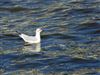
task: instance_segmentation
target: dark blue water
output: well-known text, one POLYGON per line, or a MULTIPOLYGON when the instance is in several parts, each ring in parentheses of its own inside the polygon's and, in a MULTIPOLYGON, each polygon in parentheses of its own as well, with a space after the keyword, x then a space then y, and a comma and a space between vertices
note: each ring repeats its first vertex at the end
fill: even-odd
POLYGON ((22 75, 20 74, 27 75, 27 74, 32 75, 74 75, 72 74, 79 75, 100 75, 100 1, 98 0, 25 0, 0 0, 0 75, 22 75), (23 40, 17 35, 16 30, 29 35, 35 35, 35 29, 39 27, 43 27, 45 29, 44 30, 41 34, 42 41, 40 45, 34 45, 34 47, 31 45, 23 45, 25 44, 23 40), (32 52, 35 50, 42 50, 39 52, 32 52))

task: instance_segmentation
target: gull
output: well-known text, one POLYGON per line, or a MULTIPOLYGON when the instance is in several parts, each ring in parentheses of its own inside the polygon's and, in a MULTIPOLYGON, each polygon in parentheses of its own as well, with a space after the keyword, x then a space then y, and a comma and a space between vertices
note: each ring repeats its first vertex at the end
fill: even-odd
POLYGON ((36 44, 41 42, 41 39, 40 34, 42 31, 42 29, 41 28, 37 28, 36 31, 36 32, 35 36, 31 36, 21 33, 20 33, 17 31, 16 31, 19 35, 26 43, 30 44, 34 44, 35 43, 36 44))

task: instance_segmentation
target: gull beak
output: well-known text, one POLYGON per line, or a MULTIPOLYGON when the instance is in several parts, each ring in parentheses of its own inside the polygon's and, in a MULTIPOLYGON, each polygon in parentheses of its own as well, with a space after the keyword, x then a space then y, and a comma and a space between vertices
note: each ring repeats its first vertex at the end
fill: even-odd
POLYGON ((40 32, 44 31, 43 30, 42 26, 41 28, 40 26, 40 32))
POLYGON ((41 28, 40 32, 44 31, 42 30, 41 28))

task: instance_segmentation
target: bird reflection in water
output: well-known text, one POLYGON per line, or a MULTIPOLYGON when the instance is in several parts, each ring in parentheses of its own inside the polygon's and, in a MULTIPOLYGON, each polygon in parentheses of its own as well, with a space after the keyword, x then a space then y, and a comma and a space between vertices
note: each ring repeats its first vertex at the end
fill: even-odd
POLYGON ((37 44, 25 45, 22 50, 25 52, 40 52, 41 50, 41 44, 39 43, 35 43, 37 44))

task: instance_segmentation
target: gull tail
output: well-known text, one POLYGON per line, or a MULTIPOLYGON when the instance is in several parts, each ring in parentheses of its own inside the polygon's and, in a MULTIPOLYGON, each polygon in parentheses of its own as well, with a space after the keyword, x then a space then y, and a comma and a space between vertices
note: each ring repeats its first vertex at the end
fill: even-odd
POLYGON ((17 31, 15 31, 19 34, 17 35, 21 35, 21 32, 17 31))

